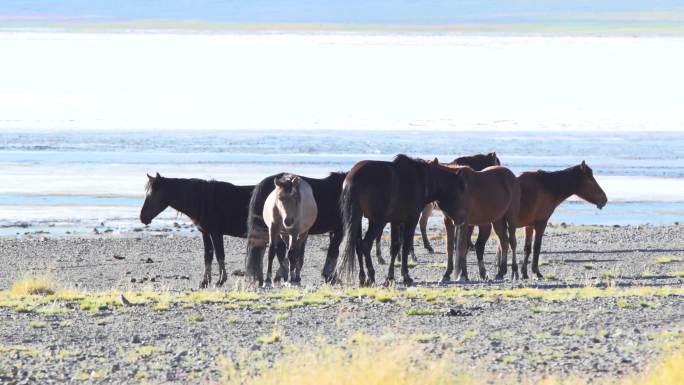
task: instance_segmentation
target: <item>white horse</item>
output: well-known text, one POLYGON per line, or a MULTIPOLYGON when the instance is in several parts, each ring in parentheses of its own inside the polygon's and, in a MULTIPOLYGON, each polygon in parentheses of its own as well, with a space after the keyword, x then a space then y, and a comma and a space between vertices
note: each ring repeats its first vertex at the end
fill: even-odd
MULTIPOLYGON (((289 262, 290 283, 298 284, 301 280, 301 269, 303 265, 304 252, 309 230, 316 220, 318 211, 311 186, 299 176, 291 174, 284 174, 279 178, 274 179, 275 188, 266 199, 263 209, 263 218, 269 230, 268 264, 265 285, 272 285, 272 263, 276 253, 279 236, 287 246, 287 255, 289 262)), ((283 278, 287 281, 287 275, 283 278)))

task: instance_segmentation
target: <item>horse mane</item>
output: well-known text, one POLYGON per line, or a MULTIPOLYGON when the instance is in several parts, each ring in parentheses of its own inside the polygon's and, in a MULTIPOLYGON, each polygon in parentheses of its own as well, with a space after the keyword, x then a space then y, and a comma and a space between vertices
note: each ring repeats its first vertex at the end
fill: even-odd
POLYGON ((537 170, 541 183, 542 187, 556 196, 560 197, 563 196, 570 196, 576 193, 579 186, 581 170, 579 165, 556 171, 551 171, 537 170))
POLYGON ((200 223, 215 219, 215 205, 217 198, 217 189, 220 185, 229 183, 212 180, 207 180, 192 178, 168 178, 158 177, 148 182, 150 189, 165 186, 174 194, 174 200, 178 207, 183 207, 182 211, 178 210, 195 221, 200 223))
POLYGON ((454 159, 452 163, 469 166, 476 171, 480 171, 488 167, 493 166, 500 165, 500 161, 496 154, 492 152, 487 154, 478 154, 470 156, 464 156, 454 159))

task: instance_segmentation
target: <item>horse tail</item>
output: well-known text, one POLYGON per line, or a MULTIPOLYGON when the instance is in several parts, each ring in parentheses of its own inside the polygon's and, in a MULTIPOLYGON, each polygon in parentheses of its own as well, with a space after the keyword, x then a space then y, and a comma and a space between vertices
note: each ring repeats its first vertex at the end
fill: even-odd
POLYGON ((247 250, 245 258, 245 274, 261 284, 263 280, 263 258, 268 241, 268 229, 263 219, 263 209, 264 203, 271 190, 267 187, 273 184, 273 177, 267 177, 255 186, 250 199, 247 220, 247 250))
POLYGON ((355 273, 356 249, 361 233, 361 219, 362 215, 360 207, 353 199, 352 190, 353 183, 347 183, 344 187, 340 199, 340 212, 341 210, 346 242, 344 252, 336 267, 335 276, 350 281, 355 273))

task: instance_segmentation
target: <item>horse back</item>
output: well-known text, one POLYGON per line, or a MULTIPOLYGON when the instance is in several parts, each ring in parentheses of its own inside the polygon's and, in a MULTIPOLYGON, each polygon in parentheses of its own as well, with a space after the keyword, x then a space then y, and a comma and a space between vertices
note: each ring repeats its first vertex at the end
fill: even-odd
POLYGON ((216 182, 217 184, 213 197, 214 201, 213 206, 215 208, 213 216, 215 214, 214 222, 217 223, 222 234, 237 237, 246 237, 247 233, 247 220, 250 198, 255 186, 237 186, 229 183, 221 182, 216 182))
POLYGON ((507 214, 517 217, 520 203, 520 186, 514 173, 507 168, 502 166, 491 166, 479 171, 467 170, 468 176, 468 192, 470 196, 469 224, 481 224, 490 223, 502 217, 507 214))
POLYGON ((350 171, 345 180, 345 188, 352 188, 352 195, 366 217, 381 220, 403 220, 410 215, 417 215, 425 204, 425 192, 424 179, 413 165, 382 161, 370 161, 366 160, 356 164, 350 171))

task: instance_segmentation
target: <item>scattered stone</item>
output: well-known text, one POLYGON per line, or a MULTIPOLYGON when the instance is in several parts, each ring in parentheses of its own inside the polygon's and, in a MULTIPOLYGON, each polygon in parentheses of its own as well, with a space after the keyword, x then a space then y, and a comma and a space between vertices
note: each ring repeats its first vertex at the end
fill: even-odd
POLYGON ((239 277, 245 276, 245 272, 244 271, 240 269, 237 269, 232 272, 233 277, 234 276, 241 276, 239 277))
POLYGON ((139 336, 138 335, 134 335, 131 340, 132 343, 135 344, 140 344, 141 342, 141 340, 139 336))
POLYGON ((114 259, 121 260, 125 259, 126 258, 117 254, 114 254, 113 257, 114 259))
POLYGON ((150 263, 154 263, 154 261, 152 260, 153 259, 148 257, 145 261, 145 263, 152 264, 150 263))

